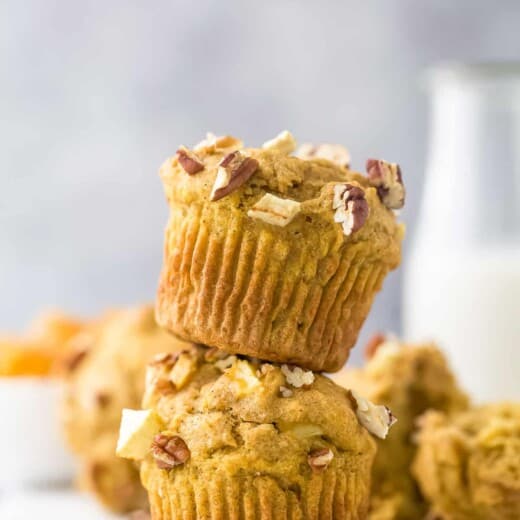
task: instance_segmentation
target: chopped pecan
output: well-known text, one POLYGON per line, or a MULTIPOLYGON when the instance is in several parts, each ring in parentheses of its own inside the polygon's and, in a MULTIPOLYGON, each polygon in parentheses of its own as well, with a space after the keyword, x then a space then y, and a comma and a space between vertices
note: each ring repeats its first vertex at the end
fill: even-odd
POLYGON ((369 159, 366 164, 366 168, 370 184, 376 188, 379 196, 384 205, 390 209, 399 209, 403 207, 406 193, 402 178, 401 170, 398 164, 388 162, 381 160, 369 159))
POLYGON ((171 368, 175 363, 178 357, 179 353, 159 353, 154 356, 149 362, 148 364, 153 366, 157 365, 161 365, 163 364, 167 365, 171 368))
POLYGON ((88 349, 77 349, 69 354, 65 359, 63 363, 64 367, 67 372, 72 372, 76 370, 85 358, 89 351, 88 349))
POLYGON ((315 377, 312 371, 306 371, 299 367, 291 365, 283 364, 281 367, 281 371, 285 376, 287 383, 296 388, 307 387, 311 385, 314 381, 315 377))
POLYGON ((361 424, 372 434, 382 439, 385 439, 390 428, 397 420, 388 407, 381 405, 376 405, 361 396, 353 390, 349 390, 348 395, 358 419, 361 424))
POLYGON ((370 338, 365 347, 364 352, 364 356, 366 360, 370 360, 374 355, 378 349, 386 340, 386 336, 381 333, 376 333, 370 338))
POLYGON ((334 188, 333 208, 335 210, 334 220, 342 225, 344 233, 347 237, 357 231, 364 225, 369 213, 369 207, 365 197, 364 190, 356 186, 347 183, 345 184, 337 184, 334 188))
POLYGON ((147 365, 145 375, 145 390, 143 396, 143 405, 148 408, 152 408, 160 397, 173 391, 175 387, 170 380, 170 373, 175 363, 178 358, 179 354, 169 353, 156 355, 147 365))
POLYGON ((324 470, 330 463, 334 457, 333 452, 328 448, 323 448, 311 451, 308 455, 308 463, 311 468, 314 472, 320 472, 324 470))
POLYGON ((210 196, 210 200, 215 201, 219 200, 237 189, 247 181, 256 171, 259 165, 257 160, 247 156, 237 150, 225 156, 220 162, 215 182, 210 196))
POLYGON ((177 158, 179 163, 187 174, 191 175, 196 174, 204 169, 204 163, 192 152, 182 145, 177 151, 177 158))
POLYGON ((262 377, 266 376, 269 372, 273 371, 275 367, 272 364, 268 363, 262 363, 257 371, 257 375, 258 377, 262 377))
POLYGON ((161 469, 171 469, 176 466, 184 464, 190 457, 190 451, 183 439, 178 436, 171 436, 163 434, 159 434, 155 436, 151 449, 152 455, 156 462, 157 466, 161 469))
POLYGON ((265 194, 248 212, 248 216, 254 218, 262 220, 267 223, 283 227, 290 223, 299 212, 301 207, 301 203, 289 199, 285 199, 269 194, 265 194))
POLYGON ((111 396, 108 392, 104 391, 99 391, 95 393, 95 401, 98 406, 103 409, 107 407, 110 404, 111 400, 111 396))
POLYGON ((290 389, 284 386, 280 386, 279 389, 280 395, 283 397, 287 398, 293 396, 293 391, 290 389))
POLYGON ((319 144, 317 145, 309 143, 305 143, 300 146, 296 153, 296 156, 302 159, 306 160, 318 158, 322 159, 326 159, 340 166, 348 168, 350 165, 351 157, 349 151, 341 145, 335 144, 319 144))

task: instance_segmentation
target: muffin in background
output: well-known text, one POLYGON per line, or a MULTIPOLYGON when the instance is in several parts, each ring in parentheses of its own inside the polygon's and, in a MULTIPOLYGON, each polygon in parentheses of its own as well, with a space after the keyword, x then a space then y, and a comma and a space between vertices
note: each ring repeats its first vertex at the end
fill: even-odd
POLYGON ((450 417, 441 412, 429 412, 420 419, 419 447, 413 466, 413 471, 425 496, 431 501, 432 517, 439 517, 445 520, 517 520, 520 516, 520 403, 510 403, 491 404, 477 407, 450 417))
POLYGON ((371 505, 369 518, 373 520, 389 520, 393 519, 416 520, 425 514, 427 507, 410 472, 410 467, 417 448, 413 441, 417 418, 429 409, 440 410, 449 415, 468 408, 468 397, 460 388, 441 351, 434 344, 405 344, 395 340, 387 340, 383 335, 375 335, 366 347, 367 364, 363 367, 348 369, 331 376, 337 383, 360 392, 372 401, 386 403, 399 419, 384 442, 378 442, 378 451, 374 462, 371 505))
POLYGON ((149 495, 153 520, 207 519, 260 520, 276 518, 295 519, 361 519, 366 517, 370 485, 370 472, 376 445, 364 425, 369 418, 374 433, 385 436, 393 420, 386 407, 372 405, 335 384, 328 378, 297 367, 279 366, 253 359, 228 355, 220 350, 197 347, 179 356, 163 356, 149 366, 147 377, 148 383, 142 411, 124 411, 118 448, 119 455, 141 461, 141 479, 149 495), (165 381, 174 383, 168 392, 163 389, 165 381))
POLYGON ((71 339, 72 352, 66 364, 66 392, 62 414, 63 428, 69 445, 77 457, 79 464, 78 482, 80 487, 91 492, 109 509, 119 512, 125 512, 147 506, 146 494, 140 484, 138 471, 132 462, 115 457, 121 410, 126 407, 138 407, 142 399, 146 362, 158 352, 175 352, 187 347, 187 343, 177 339, 157 326, 151 305, 138 308, 111 311, 71 339))
POLYGON ((289 132, 284 132, 259 149, 244 148, 242 142, 235 138, 210 136, 191 150, 183 147, 162 165, 160 172, 170 209, 170 215, 165 234, 164 258, 156 306, 158 323, 181 337, 227 351, 276 362, 289 363, 315 370, 335 371, 342 367, 387 273, 398 266, 404 229, 396 221, 394 210, 404 204, 404 189, 398 165, 372 160, 367 161, 367 176, 350 171, 348 151, 337 145, 303 147, 296 157, 290 155, 297 145, 289 132))

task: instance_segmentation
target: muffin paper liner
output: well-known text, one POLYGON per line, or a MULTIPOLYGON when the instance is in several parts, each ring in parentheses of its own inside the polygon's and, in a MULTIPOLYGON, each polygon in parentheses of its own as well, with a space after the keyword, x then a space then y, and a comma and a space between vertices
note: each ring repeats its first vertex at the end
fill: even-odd
POLYGON ((269 227, 255 227, 249 218, 240 213, 192 206, 172 212, 166 235, 164 262, 157 300, 157 318, 159 323, 181 337, 230 352, 247 355, 270 361, 295 364, 318 371, 337 371, 343 366, 384 278, 393 265, 366 253, 367 243, 331 244, 325 246, 304 241, 298 244, 292 236, 269 227), (226 220, 222 223, 224 211, 226 220))
POLYGON ((214 474, 204 479, 202 475, 195 476, 184 470, 169 472, 150 467, 143 482, 148 489, 153 520, 301 520, 354 520, 366 518, 369 493, 369 475, 359 475, 328 468, 321 473, 314 473, 302 489, 284 488, 281 482, 274 477, 263 475, 253 476, 249 475, 223 476, 214 474))

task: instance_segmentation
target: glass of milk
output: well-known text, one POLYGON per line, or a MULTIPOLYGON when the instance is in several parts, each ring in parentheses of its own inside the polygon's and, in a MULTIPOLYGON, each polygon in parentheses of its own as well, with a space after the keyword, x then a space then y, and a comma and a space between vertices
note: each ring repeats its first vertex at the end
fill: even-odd
POLYGON ((409 340, 434 339, 444 348, 462 383, 477 401, 505 399, 520 399, 520 63, 466 66, 462 65, 441 67, 431 72, 428 79, 431 90, 431 118, 429 152, 421 211, 410 253, 406 259, 403 314, 405 335, 409 340))

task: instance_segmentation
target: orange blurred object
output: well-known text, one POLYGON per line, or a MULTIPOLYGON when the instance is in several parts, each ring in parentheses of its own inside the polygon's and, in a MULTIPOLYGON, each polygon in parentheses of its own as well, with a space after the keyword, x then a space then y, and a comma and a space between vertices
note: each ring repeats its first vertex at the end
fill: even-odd
POLYGON ((30 326, 27 334, 18 337, 8 336, 0 337, 0 377, 21 376, 54 376, 59 375, 61 365, 70 352, 69 340, 83 329, 84 323, 79 320, 57 312, 51 312, 40 315, 30 326))

